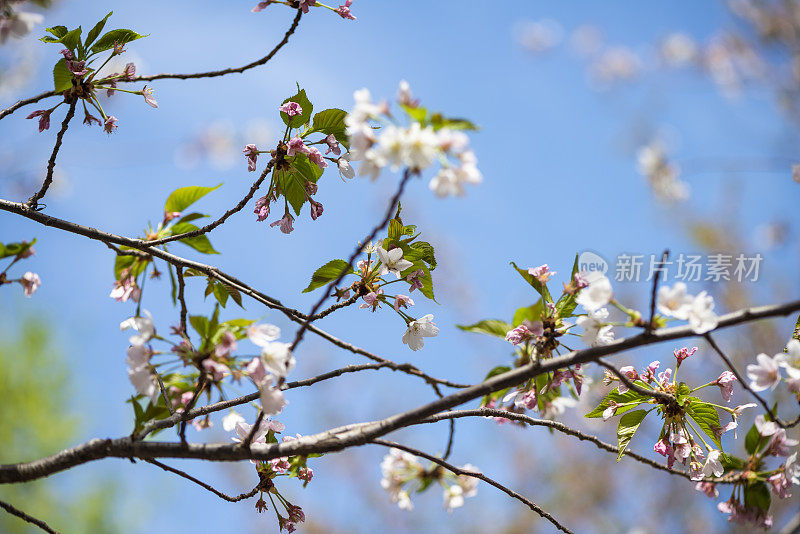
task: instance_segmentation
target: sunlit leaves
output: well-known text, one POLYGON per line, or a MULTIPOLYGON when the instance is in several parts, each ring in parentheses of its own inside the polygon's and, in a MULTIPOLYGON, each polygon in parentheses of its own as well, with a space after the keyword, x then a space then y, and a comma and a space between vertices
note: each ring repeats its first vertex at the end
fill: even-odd
POLYGON ((172 192, 167 199, 164 209, 165 213, 177 212, 181 212, 198 200, 207 194, 219 188, 222 184, 220 184, 214 187, 190 186, 180 188, 172 192))
POLYGON ((346 261, 340 259, 336 259, 330 261, 319 268, 313 273, 311 281, 307 288, 303 289, 303 294, 323 286, 337 279, 342 273, 349 274, 355 274, 355 271, 350 267, 346 261))

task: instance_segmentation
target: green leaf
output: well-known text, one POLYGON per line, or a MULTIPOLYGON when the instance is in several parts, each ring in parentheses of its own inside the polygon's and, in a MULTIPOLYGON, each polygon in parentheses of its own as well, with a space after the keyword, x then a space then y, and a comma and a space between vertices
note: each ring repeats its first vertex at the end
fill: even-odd
POLYGON ((444 117, 439 113, 434 113, 430 119, 430 123, 436 131, 443 128, 447 128, 451 130, 479 130, 480 128, 469 120, 461 118, 448 118, 444 117))
POLYGON ((685 399, 691 395, 691 389, 686 383, 682 382, 678 386, 676 392, 676 399, 678 404, 682 405, 685 399))
MULTIPOLYGON (((558 317, 565 318, 573 316, 573 312, 577 306, 576 298, 578 293, 571 294, 567 293, 563 293, 556 304, 556 313, 558 317)), ((570 281, 574 280, 574 276, 578 271, 578 261, 579 255, 576 254, 571 274, 570 281)))
POLYGON ((512 325, 500 320, 489 319, 470 325, 455 325, 461 330, 469 332, 481 333, 496 336, 504 339, 507 332, 513 328, 512 325))
POLYGON ((302 177, 309 181, 316 183, 323 173, 323 170, 316 164, 310 161, 305 154, 296 154, 291 164, 302 177))
POLYGON ((225 287, 221 283, 217 283, 213 285, 213 293, 220 305, 224 308, 226 305, 229 295, 225 287))
POLYGON ((164 213, 181 212, 198 200, 207 194, 219 188, 222 184, 214 187, 190 186, 180 188, 172 192, 167 199, 165 205, 164 213))
POLYGON ((189 319, 191 325, 202 339, 207 339, 209 332, 209 321, 206 317, 202 316, 190 316, 189 319))
POLYGON ((514 327, 521 325, 526 320, 533 322, 540 320, 544 305, 542 299, 539 299, 533 306, 519 308, 515 313, 512 322, 514 327))
POLYGON ((114 48, 115 43, 124 44, 147 36, 145 35, 141 35, 129 29, 115 29, 117 30, 112 30, 103 35, 90 49, 93 55, 114 48))
POLYGON ((649 412, 645 410, 636 410, 625 413, 620 419, 617 433, 619 450, 617 460, 619 462, 638 428, 646 416, 649 412))
POLYGON ((333 134, 338 141, 347 147, 348 142, 344 120, 347 115, 346 111, 336 108, 330 108, 322 111, 314 115, 311 128, 303 133, 301 137, 304 138, 310 134, 319 132, 328 135, 333 134))
POLYGON ((511 368, 507 366, 497 366, 492 369, 487 374, 484 381, 489 379, 495 376, 502 374, 511 370, 511 368))
POLYGON ((409 117, 416 122, 420 123, 423 126, 427 124, 427 109, 417 106, 418 107, 413 107, 405 105, 401 105, 409 117))
POLYGON ((732 456, 722 452, 720 456, 720 461, 722 465, 726 472, 728 471, 741 470, 745 468, 746 462, 738 457, 732 456))
POLYGON ((34 239, 30 242, 21 242, 11 243, 7 245, 0 244, 0 259, 8 257, 15 256, 22 254, 29 250, 35 243, 37 239, 34 239))
POLYGON ((745 447, 748 454, 752 455, 764 448, 770 440, 766 438, 762 438, 756 426, 752 425, 745 437, 745 447))
POLYGON ((76 48, 80 42, 80 38, 82 30, 80 26, 76 29, 70 31, 61 38, 58 41, 71 51, 75 51, 76 48))
POLYGON ((310 121, 313 110, 313 106, 307 97, 305 90, 299 89, 298 85, 298 93, 295 95, 286 99, 282 103, 282 105, 290 101, 299 104, 302 110, 301 113, 290 118, 287 114, 281 111, 280 115, 284 123, 291 128, 298 128, 310 121))
POLYGON ((209 215, 197 213, 191 213, 179 219, 178 223, 184 222, 188 222, 202 218, 209 217, 209 215))
POLYGON ((54 27, 46 28, 46 32, 47 31, 59 39, 63 38, 68 32, 68 29, 64 26, 59 25, 54 27))
POLYGON ((355 274, 355 271, 350 267, 346 261, 340 259, 336 259, 328 262, 316 270, 313 274, 309 286, 302 293, 306 293, 325 285, 337 279, 342 273, 351 274, 355 274))
MULTIPOLYGON (((184 238, 177 241, 193 248, 199 252, 206 254, 220 254, 213 247, 205 233, 197 236, 184 238)), ((188 232, 198 230, 198 227, 190 223, 181 222, 172 226, 170 229, 171 235, 177 235, 188 232)))
POLYGON ((769 490, 765 482, 761 481, 755 483, 747 486, 744 491, 744 496, 745 506, 751 508, 758 508, 765 512, 768 512, 771 502, 771 498, 769 490))
MULTIPOLYGON (((436 266, 435 252, 433 247, 430 243, 422 241, 417 241, 410 244, 408 252, 404 252, 404 258, 413 262, 420 259, 429 264, 430 270, 434 270, 436 266)), ((414 227, 406 226, 405 229, 412 229, 412 233, 414 227)))
POLYGON ((292 170, 288 172, 280 171, 277 174, 277 179, 281 192, 294 210, 296 215, 300 215, 301 210, 307 198, 305 188, 306 178, 297 171, 292 170))
POLYGON ((529 274, 527 269, 521 269, 512 261, 510 263, 525 280, 543 297, 546 302, 553 302, 552 296, 550 294, 546 284, 543 284, 537 279, 530 274, 529 274))
MULTIPOLYGON (((636 403, 645 403, 652 398, 641 394, 633 390, 629 390, 621 395, 616 387, 604 398, 596 408, 585 415, 588 418, 597 418, 602 417, 604 411, 614 402, 618 404, 636 403)), ((631 404, 628 406, 623 406, 617 409, 617 414, 623 413, 636 407, 636 404, 631 404)), ((649 387, 644 382, 637 380, 633 382, 639 386, 645 388, 649 387)))
POLYGON ((68 70, 64 57, 55 64, 53 71, 54 89, 57 92, 62 92, 71 89, 73 86, 73 76, 72 72, 68 70))
POLYGON ((716 408, 712 405, 703 401, 696 397, 688 397, 689 402, 683 407, 687 413, 707 436, 715 443, 720 450, 722 450, 721 441, 713 429, 720 429, 720 423, 718 414, 716 408))
POLYGON ((94 41, 98 36, 105 26, 107 19, 114 13, 111 11, 93 27, 87 35, 84 45, 85 47, 89 47, 94 41))

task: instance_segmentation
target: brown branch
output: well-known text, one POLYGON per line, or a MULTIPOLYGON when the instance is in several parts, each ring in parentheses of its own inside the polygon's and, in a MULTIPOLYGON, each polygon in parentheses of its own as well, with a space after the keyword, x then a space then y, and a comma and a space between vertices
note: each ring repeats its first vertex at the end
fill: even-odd
POLYGON ((0 119, 1 119, 11 114, 18 109, 22 107, 30 104, 35 103, 46 98, 60 94, 53 91, 48 91, 30 98, 18 101, 10 107, 5 109, 0 112, 0 119))
POLYGON ((242 73, 245 71, 264 64, 268 62, 281 48, 287 44, 289 39, 295 31, 302 16, 302 12, 299 8, 295 17, 290 27, 285 34, 283 38, 267 55, 255 61, 241 67, 199 73, 185 74, 176 74, 164 73, 155 75, 135 77, 132 81, 151 81, 161 79, 192 79, 217 77, 235 73, 242 73))
MULTIPOLYGON (((651 293, 649 321, 647 323, 645 327, 648 332, 652 332, 655 328, 655 312, 656 306, 658 285, 662 270, 658 269, 654 276, 651 293)), ((666 248, 662 254, 662 258, 659 266, 663 268, 671 252, 666 248)))
POLYGON ((652 397, 661 403, 672 407, 675 409, 679 408, 676 398, 672 395, 664 392, 643 388, 636 384, 618 370, 612 365, 599 358, 598 357, 597 363, 601 366, 609 370, 615 375, 630 389, 640 394, 640 395, 652 397))
POLYGON ((294 340, 291 346, 291 350, 295 350, 298 345, 302 340, 305 332, 313 320, 315 314, 329 297, 334 287, 341 282, 344 277, 351 268, 355 259, 362 251, 375 237, 378 233, 384 229, 395 212, 406 185, 412 174, 411 170, 406 169, 400 182, 397 190, 390 202, 383 219, 359 245, 355 249, 348 260, 348 268, 343 270, 336 279, 329 283, 325 291, 313 307, 297 332, 294 340))
POLYGON ((22 511, 5 502, 0 501, 0 508, 3 508, 7 512, 21 519, 38 527, 42 530, 51 534, 58 534, 58 532, 53 529, 46 523, 29 515, 22 511))
MULTIPOLYGON (((145 442, 127 438, 94 440, 51 456, 30 462, 0 466, 0 483, 22 482, 39 478, 91 461, 106 457, 139 458, 167 457, 186 458, 198 458, 216 461, 233 461, 247 459, 269 460, 279 457, 334 452, 350 447, 362 445, 398 429, 416 424, 429 417, 490 393, 517 385, 539 375, 575 365, 595 361, 603 356, 657 343, 698 336, 689 325, 660 329, 651 334, 642 333, 629 338, 617 340, 607 345, 572 352, 566 355, 526 365, 490 378, 479 384, 459 390, 445 397, 407 411, 376 421, 348 425, 278 444, 252 444, 248 450, 236 444, 204 444, 145 442)), ((765 318, 787 315, 800 309, 800 300, 788 303, 750 308, 720 316, 717 329, 765 318)))
POLYGON ((68 128, 70 122, 73 117, 77 103, 77 99, 74 99, 70 104, 68 111, 56 136, 56 141, 47 165, 47 171, 45 179, 39 191, 29 198, 26 204, 30 209, 36 209, 38 205, 38 201, 44 197, 53 181, 53 177, 56 160, 59 150, 62 144, 63 137, 68 128))
POLYGON ((782 428, 790 428, 800 423, 800 416, 790 422, 787 422, 777 416, 769 406, 765 399, 752 389, 744 378, 735 367, 732 362, 719 347, 711 335, 708 332, 704 337, 721 358, 737 379, 743 388, 751 394, 762 406, 770 417, 774 421, 782 428))
POLYGON ((171 472, 191 481, 229 502, 236 502, 253 497, 259 490, 257 485, 253 490, 234 497, 232 497, 222 492, 192 476, 178 469, 172 467, 150 458, 144 460, 166 471, 171 472))
POLYGON ((550 514, 530 500, 518 493, 510 489, 481 473, 462 469, 455 466, 441 459, 419 450, 397 443, 380 439, 371 440, 372 443, 405 451, 416 456, 424 458, 450 471, 459 476, 469 476, 483 481, 491 485, 523 503, 540 516, 545 519, 551 522, 557 529, 566 533, 571 533, 573 532, 560 523, 550 514))
POLYGON ((177 296, 180 306, 180 321, 179 326, 181 330, 181 335, 184 339, 188 339, 187 322, 187 318, 188 312, 185 300, 184 291, 185 293, 185 282, 183 272, 183 268, 180 266, 176 266, 176 275, 178 283, 178 296, 177 296))

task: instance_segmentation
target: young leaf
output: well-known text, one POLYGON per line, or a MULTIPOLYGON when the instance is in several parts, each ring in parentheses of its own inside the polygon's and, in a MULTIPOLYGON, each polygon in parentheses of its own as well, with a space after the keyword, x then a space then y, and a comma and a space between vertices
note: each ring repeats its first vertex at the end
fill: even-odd
POLYGON ((165 204, 165 213, 176 212, 181 212, 198 200, 207 194, 219 188, 222 184, 214 187, 193 186, 183 187, 172 192, 169 196, 165 204))
POLYGON ((81 31, 82 33, 81 27, 78 27, 77 29, 70 31, 66 34, 58 41, 65 46, 68 50, 74 51, 80 42, 81 31))
POLYGON ((288 172, 282 171, 277 172, 277 180, 283 195, 294 210, 296 215, 300 215, 301 210, 307 198, 305 187, 306 178, 293 169, 288 172))
POLYGON ((282 104, 289 102, 294 102, 300 105, 302 112, 298 115, 290 117, 286 113, 281 111, 280 115, 284 123, 292 128, 298 128, 310 121, 313 110, 313 106, 307 97, 306 92, 298 87, 298 93, 295 95, 284 100, 282 104))
POLYGON ((552 296, 550 294, 546 284, 543 284, 529 273, 528 270, 519 268, 514 262, 509 262, 525 280, 543 297, 546 302, 553 302, 552 296))
POLYGON ((207 318, 203 316, 190 316, 189 319, 191 325, 202 339, 206 339, 209 333, 209 322, 207 318))
POLYGON ((684 407, 687 413, 707 436, 715 443, 720 450, 722 450, 719 436, 715 433, 715 429, 720 429, 720 424, 719 417, 716 408, 712 405, 703 401, 696 397, 688 397, 689 402, 684 407))
MULTIPOLYGON (((204 254, 220 254, 212 246, 207 236, 203 234, 197 236, 180 239, 179 242, 187 245, 204 254)), ((190 223, 181 222, 171 226, 171 231, 172 235, 177 235, 188 232, 198 230, 198 227, 190 223)))
POLYGON ((302 134, 303 138, 313 133, 322 133, 326 135, 333 134, 338 141, 348 147, 348 139, 345 132, 346 128, 344 120, 348 112, 335 108, 331 108, 320 112, 314 115, 311 128, 302 134))
POLYGON ((343 272, 347 274, 355 274, 355 271, 350 267, 346 261, 340 259, 336 259, 330 261, 319 268, 313 273, 311 281, 309 285, 302 293, 306 293, 325 285, 337 279, 343 272))
POLYGON ((504 339, 508 331, 512 329, 512 325, 500 320, 489 319, 478 322, 472 325, 455 325, 460 329, 464 331, 471 332, 482 333, 499 337, 504 339))
MULTIPOLYGON (((429 264, 430 270, 434 270, 437 264, 436 261, 434 248, 427 242, 421 241, 417 241, 410 244, 408 252, 404 252, 404 258, 413 262, 420 259, 429 264)), ((406 226, 404 229, 413 231, 414 227, 406 226)))
MULTIPOLYGON (((63 38, 68 32, 68 29, 64 26, 58 25, 60 26, 55 26, 50 28, 46 28, 46 31, 50 33, 59 39, 63 38)), ((44 39, 39 39, 42 40, 44 39)))
POLYGON ((90 47, 91 45, 98 36, 105 26, 107 19, 114 13, 111 11, 92 28, 87 35, 84 45, 86 47, 90 47))
POLYGON ((323 173, 323 170, 317 165, 311 162, 305 154, 297 154, 292 161, 292 166, 302 177, 311 182, 316 183, 323 173))
POLYGON ((636 410, 625 413, 620 419, 617 433, 619 450, 617 460, 619 463, 626 449, 641 423, 649 412, 644 410, 636 410))
POLYGON ((744 491, 744 496, 745 506, 752 508, 758 508, 765 512, 768 512, 771 502, 770 492, 765 482, 761 481, 755 483, 747 486, 744 491))
POLYGON ((502 374, 511 370, 510 367, 506 366, 497 366, 492 369, 489 372, 486 376, 484 380, 488 380, 488 379, 498 375, 502 374))
POLYGON ((34 238, 31 242, 23 242, 11 243, 7 245, 0 244, 0 259, 12 256, 16 256, 25 252, 31 248, 36 241, 34 238))
POLYGON ((521 325, 526 320, 533 322, 540 320, 544 305, 541 297, 533 306, 519 308, 515 313, 512 322, 514 327, 521 325))
POLYGON ((65 59, 63 58, 55 64, 53 71, 54 90, 57 92, 62 92, 73 87, 72 81, 73 79, 73 75, 66 65, 65 59))
POLYGON ((93 55, 110 49, 114 47, 115 43, 124 44, 147 36, 145 35, 141 35, 129 29, 115 29, 117 30, 112 30, 103 35, 90 49, 93 55))
MULTIPOLYGON (((595 418, 602 417, 605 410, 613 402, 617 404, 638 403, 644 403, 652 398, 641 394, 633 390, 629 390, 621 395, 616 387, 606 396, 596 408, 585 415, 588 418, 595 418)), ((623 413, 636 407, 636 404, 629 404, 631 405, 621 407, 617 409, 617 414, 623 413)), ((649 387, 643 382, 638 380, 633 382, 638 386, 646 388, 649 387)))

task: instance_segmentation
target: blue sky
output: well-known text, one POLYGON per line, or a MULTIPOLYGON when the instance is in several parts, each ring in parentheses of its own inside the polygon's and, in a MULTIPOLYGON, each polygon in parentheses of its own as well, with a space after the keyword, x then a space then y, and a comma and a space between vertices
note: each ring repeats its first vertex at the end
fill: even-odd
MULTIPOLYGON (((732 19, 719 3, 567 2, 389 2, 356 0, 353 11, 359 20, 351 24, 320 8, 304 18, 289 45, 265 67, 213 80, 164 80, 153 84, 160 107, 155 111, 134 95, 118 95, 105 108, 121 121, 113 137, 79 125, 69 130, 57 165, 68 176, 70 193, 47 199, 48 214, 123 235, 138 235, 149 221, 158 221, 168 193, 182 185, 225 185, 196 205, 205 213, 218 214, 242 197, 252 181, 243 158, 227 170, 203 164, 189 170, 174 166, 174 152, 210 122, 228 120, 238 129, 255 118, 265 121, 275 137, 281 134, 277 106, 300 83, 318 109, 352 106, 352 90, 367 86, 376 98, 393 98, 399 79, 407 79, 424 106, 471 119, 483 128, 471 137, 485 181, 462 198, 439 200, 427 188, 427 177, 411 184, 404 202, 405 215, 436 247, 441 267, 434 273, 439 305, 417 301, 417 313, 434 313, 442 333, 415 354, 399 341, 405 326, 391 314, 349 309, 325 319, 321 327, 360 346, 457 381, 477 381, 490 368, 508 361, 508 348, 495 341, 459 332, 453 325, 493 317, 509 319, 515 309, 534 300, 508 261, 531 267, 545 262, 564 274, 576 252, 590 248, 610 259, 623 252, 654 254, 668 247, 676 253, 698 250, 686 237, 685 225, 700 216, 736 219, 754 253, 755 227, 768 221, 793 219, 799 192, 788 171, 725 176, 715 171, 688 175, 693 198, 678 211, 661 209, 635 169, 635 129, 676 131, 678 160, 795 157, 798 131, 778 111, 769 90, 755 88, 736 100, 724 99, 710 81, 693 73, 650 73, 637 83, 599 94, 588 87, 584 64, 563 47, 536 57, 514 40, 514 26, 521 21, 554 18, 568 31, 588 22, 602 28, 609 42, 639 47, 679 29, 701 40, 732 19), (732 213, 726 191, 738 194, 739 204, 732 213)), ((12 326, 25 313, 49 318, 75 373, 75 410, 87 413, 83 438, 123 435, 131 430, 129 408, 123 401, 133 392, 125 374, 126 337, 117 326, 134 308, 110 300, 113 254, 101 244, 0 213, 0 242, 37 237, 37 255, 26 266, 42 275, 42 289, 28 301, 13 287, 0 290, 0 315, 12 326)), ((397 179, 387 174, 375 183, 359 180, 344 183, 330 170, 319 183, 325 215, 314 223, 304 211, 290 237, 255 220, 250 206, 211 236, 222 256, 201 257, 300 310, 309 308, 318 295, 300 295, 314 269, 332 258, 346 256, 382 213, 397 179)), ((177 2, 163 3, 61 3, 46 13, 45 25, 90 26, 112 8, 111 24, 151 35, 127 47, 144 61, 139 73, 192 72, 248 63, 278 42, 293 14, 282 5, 252 15, 249 3, 177 2)), ((311 399, 292 392, 283 417, 288 433, 311 433, 337 424, 389 415, 430 398, 429 391, 412 379, 381 372, 323 385, 311 399)), ((141 505, 166 529, 188 518, 212 532, 255 524, 272 529, 271 518, 257 518, 248 505, 229 505, 147 467, 111 460, 58 476, 66 483, 82 483, 99 474, 133 478, 146 492, 169 496, 168 504, 131 493, 125 503, 141 505)), ((319 505, 346 524, 354 503, 367 522, 377 520, 364 494, 337 491, 336 479, 346 472, 317 463, 318 476, 305 492, 285 483, 311 516, 319 505)), ((23 170, 43 169, 60 118, 42 135, 21 111, 0 122, 1 150, 15 152, 23 170)), ((762 282, 753 288, 760 303, 771 299, 774 286, 796 295, 797 249, 792 247, 766 252, 762 282)), ((502 440, 475 422, 460 426, 454 462, 473 462, 501 477, 510 467, 476 451, 475 439, 502 447, 502 440)), ((359 361, 310 337, 297 357, 296 378, 359 361)), ((177 321, 165 282, 150 284, 144 302, 162 332, 177 321)), ((31 42, 41 58, 34 81, 3 104, 50 88, 50 64, 57 59, 58 47, 31 42)), ((354 451, 355 478, 380 500, 378 463, 383 451, 354 451)), ((478 500, 455 514, 462 528, 483 507, 499 519, 518 503, 506 503, 484 487, 478 500)), ((234 467, 190 465, 186 468, 237 492, 234 467)), ((265 319, 293 333, 293 327, 279 315, 248 301, 245 312, 229 306, 224 315, 265 319)), ((443 448, 445 427, 407 434, 413 443, 434 452, 443 448)), ((189 281, 189 303, 198 314, 211 311, 200 284, 189 281)), ((415 499, 438 518, 439 494, 415 499)), ((631 296, 642 300, 649 289, 645 283, 623 288, 631 296)), ((413 519, 398 519, 397 532, 412 529, 413 519)), ((175 244, 173 251, 197 259, 193 250, 175 244)), ((133 521, 129 532, 151 531, 133 521)), ((529 433, 533 444, 550 439, 529 433)), ((207 439, 227 439, 220 430, 207 439)))

